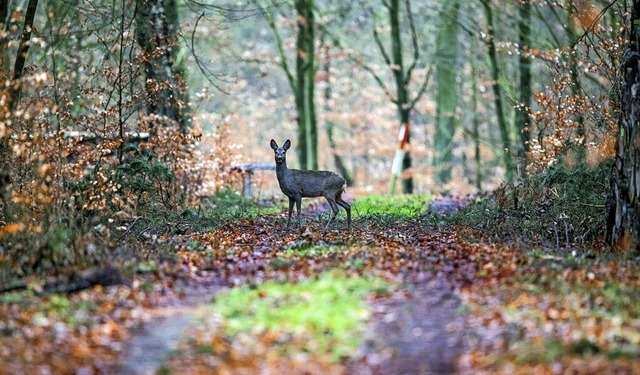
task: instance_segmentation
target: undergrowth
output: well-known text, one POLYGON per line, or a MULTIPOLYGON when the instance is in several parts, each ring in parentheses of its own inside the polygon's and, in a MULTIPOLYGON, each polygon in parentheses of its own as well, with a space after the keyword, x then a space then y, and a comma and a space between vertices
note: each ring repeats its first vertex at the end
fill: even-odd
POLYGON ((607 194, 608 194, 612 160, 605 160, 594 166, 587 165, 583 156, 579 161, 570 163, 565 159, 538 174, 525 179, 516 184, 505 185, 493 194, 463 209, 451 217, 451 222, 455 224, 467 225, 480 230, 493 239, 499 241, 519 241, 530 244, 537 244, 560 248, 584 247, 591 245, 603 236, 607 194))

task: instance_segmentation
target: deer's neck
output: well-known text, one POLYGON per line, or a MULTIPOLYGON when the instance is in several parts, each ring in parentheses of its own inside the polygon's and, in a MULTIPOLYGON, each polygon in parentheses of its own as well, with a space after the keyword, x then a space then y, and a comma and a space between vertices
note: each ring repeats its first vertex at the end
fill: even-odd
POLYGON ((282 163, 278 164, 276 164, 276 172, 277 178, 280 183, 282 183, 286 177, 284 177, 288 174, 289 170, 286 163, 285 159, 282 163))

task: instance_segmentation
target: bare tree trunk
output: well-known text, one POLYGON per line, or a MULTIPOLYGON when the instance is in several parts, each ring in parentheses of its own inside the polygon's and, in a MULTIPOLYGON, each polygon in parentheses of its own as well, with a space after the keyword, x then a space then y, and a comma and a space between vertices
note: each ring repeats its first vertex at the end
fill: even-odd
POLYGON ((176 70, 176 57, 180 49, 177 37, 177 8, 176 0, 137 0, 136 19, 136 39, 146 55, 144 66, 146 79, 147 111, 151 113, 166 117, 178 123, 183 130, 189 125, 186 108, 187 104, 186 91, 183 79, 176 70))
MULTIPOLYGON (((412 162, 410 153, 404 148, 410 144, 410 118, 415 105, 425 92, 431 72, 430 68, 416 95, 412 99, 409 94, 409 86, 412 81, 412 74, 419 61, 420 53, 418 45, 418 33, 411 8, 411 0, 404 0, 408 24, 408 30, 413 50, 413 57, 406 68, 403 59, 403 39, 401 34, 400 17, 400 0, 383 0, 382 3, 387 10, 390 28, 389 33, 391 53, 387 51, 375 26, 373 31, 374 39, 385 62, 390 69, 393 76, 396 90, 395 95, 389 90, 381 77, 372 69, 365 64, 364 68, 371 74, 390 100, 395 104, 400 122, 399 139, 399 145, 393 162, 390 183, 390 193, 394 195, 397 176, 411 168, 412 162)), ((413 180, 411 176, 406 176, 403 180, 403 193, 413 193, 413 180)))
POLYGON ((452 163, 457 101, 457 76, 456 65, 458 45, 457 41, 458 31, 458 1, 448 1, 442 11, 442 21, 437 38, 436 68, 437 76, 437 101, 436 126, 434 140, 435 152, 434 165, 437 169, 435 176, 436 184, 441 186, 451 181, 452 163))
MULTIPOLYGON (((337 151, 333 132, 335 123, 330 120, 326 120, 326 131, 334 162, 336 168, 345 180, 348 186, 353 186, 354 182, 353 176, 346 167, 341 157, 337 151)), ((332 93, 330 78, 330 59, 327 55, 323 69, 325 76, 326 83, 324 92, 325 104, 325 110, 327 113, 330 109, 330 105, 329 105, 332 93)))
POLYGON ((297 147, 301 164, 301 168, 314 170, 318 169, 317 144, 317 125, 314 92, 315 94, 315 77, 316 73, 315 52, 315 33, 314 0, 296 0, 295 5, 297 13, 297 27, 298 25, 296 64, 296 82, 295 93, 298 118, 298 142, 297 147))
POLYGON ((640 57, 639 36, 636 28, 640 18, 640 0, 634 0, 629 31, 629 37, 620 67, 622 83, 620 110, 618 118, 618 130, 615 161, 612 172, 610 194, 607 204, 606 230, 605 239, 612 249, 623 251, 640 251, 640 182, 638 178, 640 174, 640 112, 640 92, 636 89, 640 84, 640 57))
MULTIPOLYGON (((23 29, 14 64, 12 79, 12 84, 9 89, 1 93, 5 100, 5 104, 1 111, 5 112, 3 118, 11 116, 11 112, 15 109, 21 95, 22 89, 22 85, 21 81, 26 60, 30 46, 30 42, 38 0, 29 0, 26 11, 23 29)), ((0 203, 2 203, 4 220, 12 220, 12 212, 10 199, 11 195, 11 180, 10 176, 11 150, 9 146, 9 129, 4 129, 3 134, 0 134, 0 203)), ((7 31, 8 1, 3 1, 0 4, 0 20, 3 24, 3 31, 7 31)), ((0 52, 2 52, 3 66, 8 66, 7 57, 7 45, 8 41, 5 36, 0 43, 0 52)), ((10 74, 3 67, 2 76, 10 74)))
POLYGON ((475 186, 478 191, 482 191, 482 177, 483 179, 480 149, 480 138, 479 129, 480 121, 478 113, 478 84, 476 68, 474 62, 471 62, 471 84, 472 88, 471 101, 472 125, 472 134, 474 145, 474 158, 476 166, 476 171, 475 186))
MULTIPOLYGON (((10 172, 9 170, 10 150, 8 141, 9 133, 8 129, 2 128, 0 134, 0 203, 2 206, 3 220, 10 220, 10 214, 8 198, 9 196, 10 172)), ((2 36, 0 38, 0 82, 6 82, 9 72, 7 50, 9 38, 6 33, 8 28, 7 21, 8 10, 9 4, 9 0, 0 0, 0 19, 2 36)), ((8 89, 2 89, 0 92, 0 100, 3 104, 0 108, 0 113, 4 119, 9 111, 9 96, 10 94, 8 89)))
POLYGON ((532 105, 531 70, 532 59, 527 54, 525 49, 531 46, 531 30, 530 26, 531 18, 531 0, 524 0, 520 2, 520 17, 518 21, 520 53, 519 60, 520 82, 520 88, 519 103, 520 107, 516 112, 516 127, 519 133, 520 143, 518 150, 518 158, 523 171, 526 167, 527 163, 527 156, 530 151, 530 116, 529 111, 532 105))
MULTIPOLYGON (((405 72, 403 58, 402 54, 403 50, 399 18, 399 0, 391 0, 389 3, 389 15, 391 30, 391 42, 392 58, 395 65, 393 73, 395 79, 397 100, 396 103, 401 126, 406 126, 406 144, 410 144, 410 133, 409 129, 410 119, 410 112, 407 83, 409 83, 405 72)), ((403 189, 403 193, 408 194, 413 193, 413 180, 410 176, 403 179, 402 183, 403 189)), ((402 161, 402 170, 405 171, 410 168, 412 163, 410 152, 405 152, 402 161)))
POLYGON ((495 39, 495 23, 493 17, 493 10, 491 0, 482 0, 488 25, 488 33, 489 37, 487 42, 489 50, 489 57, 491 62, 492 86, 494 97, 494 101, 502 145, 501 155, 502 154, 506 172, 505 178, 507 181, 512 179, 513 175, 513 163, 511 157, 511 143, 509 129, 504 112, 502 100, 502 92, 500 84, 500 72, 498 62, 498 57, 495 39))

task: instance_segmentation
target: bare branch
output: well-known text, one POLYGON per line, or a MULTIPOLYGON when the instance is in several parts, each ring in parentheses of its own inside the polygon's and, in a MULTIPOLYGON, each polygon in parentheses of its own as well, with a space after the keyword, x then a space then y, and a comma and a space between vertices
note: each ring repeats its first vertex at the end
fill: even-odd
POLYGON ((265 19, 266 19, 275 41, 276 46, 280 60, 279 64, 283 70, 293 91, 296 91, 297 84, 296 80, 294 76, 291 72, 286 55, 282 38, 276 26, 275 21, 272 14, 265 8, 259 5, 256 0, 251 0, 259 9, 265 19))
POLYGON ((584 31, 583 35, 578 38, 577 37, 576 44, 586 37, 589 33, 594 31, 595 26, 597 25, 600 20, 605 14, 614 4, 618 2, 618 0, 613 0, 613 1, 603 8, 596 18, 588 28, 584 31))
POLYGON ((412 73, 415 68, 420 57, 420 53, 418 43, 418 38, 414 20, 410 4, 410 0, 405 0, 405 4, 406 6, 409 23, 409 25, 414 53, 413 56, 413 60, 408 68, 405 80, 407 84, 410 82, 412 73))
POLYGON ((411 100, 410 107, 411 110, 413 110, 416 104, 421 98, 426 91, 431 75, 432 75, 433 65, 430 65, 425 77, 424 81, 413 100, 411 100))
POLYGON ((229 93, 223 89, 216 83, 210 78, 212 72, 203 64, 201 60, 198 56, 196 52, 195 43, 195 35, 198 25, 199 21, 204 17, 205 13, 203 12, 197 19, 195 23, 194 27, 192 31, 191 42, 191 48, 194 59, 203 74, 212 85, 218 90, 222 92, 227 95, 229 95, 229 93))
POLYGON ((374 79, 384 92, 387 97, 394 103, 397 104, 398 100, 395 98, 393 96, 386 86, 384 82, 380 76, 369 66, 363 63, 362 67, 373 76, 374 79))
POLYGON ((375 24, 373 28, 373 33, 375 41, 387 65, 391 66, 392 62, 383 45, 379 35, 375 26, 375 24))

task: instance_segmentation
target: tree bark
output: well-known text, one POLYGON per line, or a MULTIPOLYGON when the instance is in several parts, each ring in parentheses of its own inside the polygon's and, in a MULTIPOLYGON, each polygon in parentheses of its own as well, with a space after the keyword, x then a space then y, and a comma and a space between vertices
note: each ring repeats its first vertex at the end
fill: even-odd
POLYGON ((456 66, 458 43, 457 45, 458 27, 457 18, 459 6, 457 1, 448 1, 443 7, 442 23, 437 36, 436 55, 437 89, 436 100, 437 104, 435 138, 434 143, 435 150, 434 165, 437 169, 435 180, 437 185, 441 186, 451 181, 453 141, 454 136, 457 101, 457 75, 456 66))
MULTIPOLYGON (((3 217, 0 221, 6 221, 10 220, 9 199, 10 170, 9 169, 10 152, 11 152, 8 141, 9 135, 9 131, 3 125, 0 129, 0 203, 2 206, 2 211, 3 217)), ((2 35, 0 38, 0 82, 5 82, 9 74, 7 50, 9 39, 6 33, 8 28, 7 19, 9 4, 9 0, 0 0, 0 19, 2 35)), ((10 91, 4 88, 0 90, 0 98, 2 103, 0 109, 1 118, 5 118, 9 112, 9 100, 10 91)))
POLYGON ((315 77, 316 73, 315 52, 315 33, 314 0, 296 0, 295 4, 297 15, 297 24, 298 30, 296 48, 297 46, 296 61, 296 78, 297 84, 295 88, 296 105, 298 116, 298 143, 297 148, 299 155, 302 169, 318 170, 317 143, 317 125, 314 92, 315 94, 315 77))
MULTIPOLYGON (((411 109, 409 104, 408 89, 408 81, 404 67, 403 56, 403 49, 399 17, 399 0, 391 0, 389 3, 389 16, 391 31, 391 45, 393 64, 392 70, 396 85, 396 104, 401 126, 406 125, 408 133, 406 137, 406 145, 410 145, 410 131, 408 131, 410 122, 410 115, 411 109)), ((403 179, 402 184, 402 193, 409 194, 413 192, 413 178, 410 176, 403 179)), ((412 163, 410 152, 405 152, 402 161, 402 170, 405 171, 411 167, 412 163)))
POLYGON ((179 75, 185 72, 179 73, 176 68, 176 58, 179 54, 180 48, 177 36, 178 22, 176 0, 138 0, 136 14, 136 38, 145 55, 144 64, 146 88, 147 112, 166 117, 177 122, 184 131, 190 122, 188 118, 186 108, 188 100, 184 78, 179 75))
MULTIPOLYGON (((353 186, 354 182, 354 178, 345 165, 341 156, 338 154, 336 144, 334 137, 334 122, 330 120, 326 120, 326 131, 334 162, 336 168, 345 180, 348 186, 353 186)), ((326 83, 324 92, 325 104, 324 108, 326 112, 330 111, 330 102, 332 95, 332 91, 330 79, 330 57, 326 55, 326 62, 324 63, 323 70, 325 77, 325 83, 326 83)))
POLYGON ((488 25, 488 39, 487 43, 489 50, 489 56, 491 64, 492 87, 494 96, 494 102, 502 144, 502 148, 501 152, 506 171, 505 178, 508 181, 512 179, 514 167, 511 156, 511 139, 502 103, 502 95, 500 83, 500 71, 498 63, 498 57, 495 39, 495 25, 493 17, 493 10, 491 0, 482 0, 488 25))
MULTIPOLYGON (((26 11, 23 29, 14 64, 11 86, 0 94, 4 97, 4 105, 1 109, 2 118, 10 117, 12 112, 16 107, 22 92, 22 85, 21 81, 26 60, 30 46, 30 40, 34 25, 35 14, 38 4, 38 0, 29 0, 26 11)), ((11 187, 11 151, 9 143, 10 129, 3 128, 0 134, 0 203, 2 203, 4 220, 8 221, 12 220, 11 187)), ((9 76, 9 72, 3 66, 8 66, 7 57, 7 47, 8 39, 4 36, 0 42, 0 52, 2 52, 2 74, 3 82, 9 76)), ((3 26, 2 31, 4 32, 8 31, 7 17, 9 13, 9 1, 2 1, 0 4, 0 15, 3 26)))
POLYGON ((482 171, 482 166, 480 150, 480 134, 479 132, 480 120, 478 112, 478 82, 475 63, 471 61, 471 84, 472 88, 471 101, 472 125, 472 134, 474 145, 474 157, 476 168, 476 172, 475 185, 478 192, 482 191, 482 180, 483 176, 482 171))
POLYGON ((640 87, 640 55, 639 42, 640 0, 634 0, 631 15, 630 29, 627 43, 621 63, 620 77, 623 81, 621 85, 622 89, 620 104, 620 112, 618 118, 618 131, 616 145, 616 154, 610 182, 610 193, 607 204, 607 211, 605 240, 613 250, 624 251, 639 251, 640 247, 639 235, 640 231, 640 91, 636 88, 640 87))
POLYGON ((532 59, 527 54, 526 49, 530 47, 531 41, 531 29, 530 25, 531 19, 531 0, 524 0, 520 2, 519 11, 520 16, 518 22, 520 52, 519 59, 520 86, 519 107, 516 113, 516 127, 518 130, 520 141, 518 157, 522 171, 526 170, 528 155, 530 151, 530 115, 529 111, 532 105, 531 70, 532 59))

